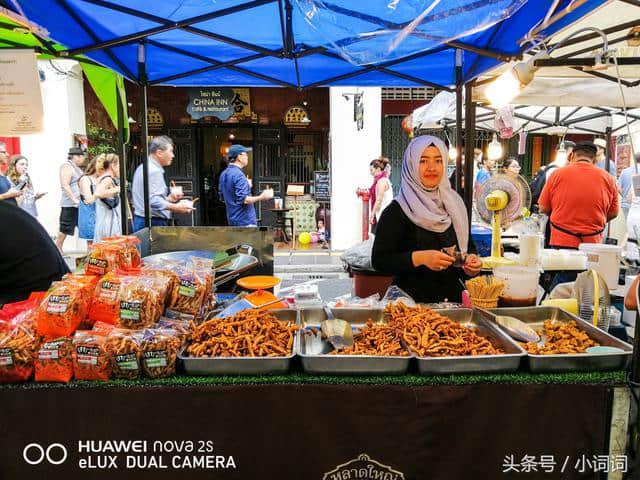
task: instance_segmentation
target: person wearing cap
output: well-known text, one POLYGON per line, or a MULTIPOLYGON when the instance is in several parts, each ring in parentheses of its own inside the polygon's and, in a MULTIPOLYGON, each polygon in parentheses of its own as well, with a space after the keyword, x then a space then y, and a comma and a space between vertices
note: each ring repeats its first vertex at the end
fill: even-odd
MULTIPOLYGON (((601 169, 605 170, 606 164, 606 154, 607 144, 605 139, 601 138, 596 138, 593 142, 597 149, 596 158, 596 166, 601 169)), ((609 173, 615 177, 615 166, 613 162, 610 162, 609 167, 609 173)))
POLYGON ((248 165, 248 153, 252 149, 239 145, 233 145, 229 148, 228 155, 229 165, 223 172, 220 177, 219 184, 219 191, 224 201, 225 205, 228 223, 231 226, 257 226, 257 218, 253 204, 260 201, 269 200, 273 195, 273 191, 268 189, 263 191, 257 196, 252 196, 249 182, 242 170, 248 165))
POLYGON ((619 205, 617 188, 615 178, 595 166, 596 146, 591 142, 581 142, 576 145, 569 159, 569 165, 560 169, 549 178, 542 191, 539 201, 540 212, 550 216, 551 233, 550 244, 551 248, 578 248, 581 243, 600 243, 606 223, 618 215, 619 205))
POLYGON ((55 243, 61 252, 67 235, 74 235, 78 222, 78 208, 80 200, 80 193, 78 181, 84 174, 82 167, 85 162, 85 151, 79 147, 71 147, 68 152, 67 161, 60 166, 59 175, 61 190, 61 210, 59 220, 59 233, 56 238, 55 243))
MULTIPOLYGON (((148 148, 149 202, 151 218, 151 226, 168 226, 171 219, 171 213, 189 213, 194 209, 188 204, 180 202, 183 195, 179 193, 170 193, 164 177, 164 169, 172 164, 174 157, 174 145, 172 139, 163 135, 152 138, 148 148)), ((132 183, 132 197, 134 210, 133 223, 133 231, 135 232, 145 227, 145 212, 143 166, 141 163, 135 171, 132 183)))

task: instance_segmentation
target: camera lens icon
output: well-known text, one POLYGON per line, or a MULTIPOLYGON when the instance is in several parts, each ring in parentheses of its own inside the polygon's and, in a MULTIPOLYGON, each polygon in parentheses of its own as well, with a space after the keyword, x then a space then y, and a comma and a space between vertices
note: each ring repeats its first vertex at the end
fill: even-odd
POLYGON ((66 447, 59 443, 54 443, 48 446, 46 449, 41 445, 37 443, 30 443, 23 448, 23 458, 25 462, 31 465, 37 465, 41 463, 45 460, 50 464, 55 465, 59 465, 65 462, 68 456, 68 453, 66 447))

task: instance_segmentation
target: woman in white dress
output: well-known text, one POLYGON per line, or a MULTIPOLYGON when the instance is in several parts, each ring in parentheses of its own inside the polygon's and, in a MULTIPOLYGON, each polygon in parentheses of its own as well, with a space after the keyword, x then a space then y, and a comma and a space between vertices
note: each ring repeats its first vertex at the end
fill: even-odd
POLYGON ((97 242, 103 238, 122 234, 121 219, 119 173, 119 157, 114 154, 100 154, 96 160, 96 171, 99 176, 94 195, 96 199, 96 215, 94 241, 97 242))

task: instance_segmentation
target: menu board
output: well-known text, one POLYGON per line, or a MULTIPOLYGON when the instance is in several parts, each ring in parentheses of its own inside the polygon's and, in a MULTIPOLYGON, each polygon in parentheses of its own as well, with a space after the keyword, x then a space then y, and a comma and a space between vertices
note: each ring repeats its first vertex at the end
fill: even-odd
POLYGON ((331 184, 330 175, 328 171, 313 171, 314 179, 314 197, 316 201, 321 202, 329 202, 331 199, 331 184))

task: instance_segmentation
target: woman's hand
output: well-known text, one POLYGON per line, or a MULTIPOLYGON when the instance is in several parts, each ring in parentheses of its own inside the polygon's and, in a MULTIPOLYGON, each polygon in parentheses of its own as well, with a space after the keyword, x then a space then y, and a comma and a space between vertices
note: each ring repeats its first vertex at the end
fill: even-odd
POLYGON ((463 271, 469 276, 474 276, 481 272, 482 266, 482 262, 477 255, 473 254, 469 254, 466 258, 465 262, 463 266, 463 271))
POLYGON ((414 251, 412 254, 412 259, 414 266, 419 266, 423 265, 434 271, 442 271, 448 268, 456 259, 440 251, 434 250, 423 250, 421 251, 414 251))

